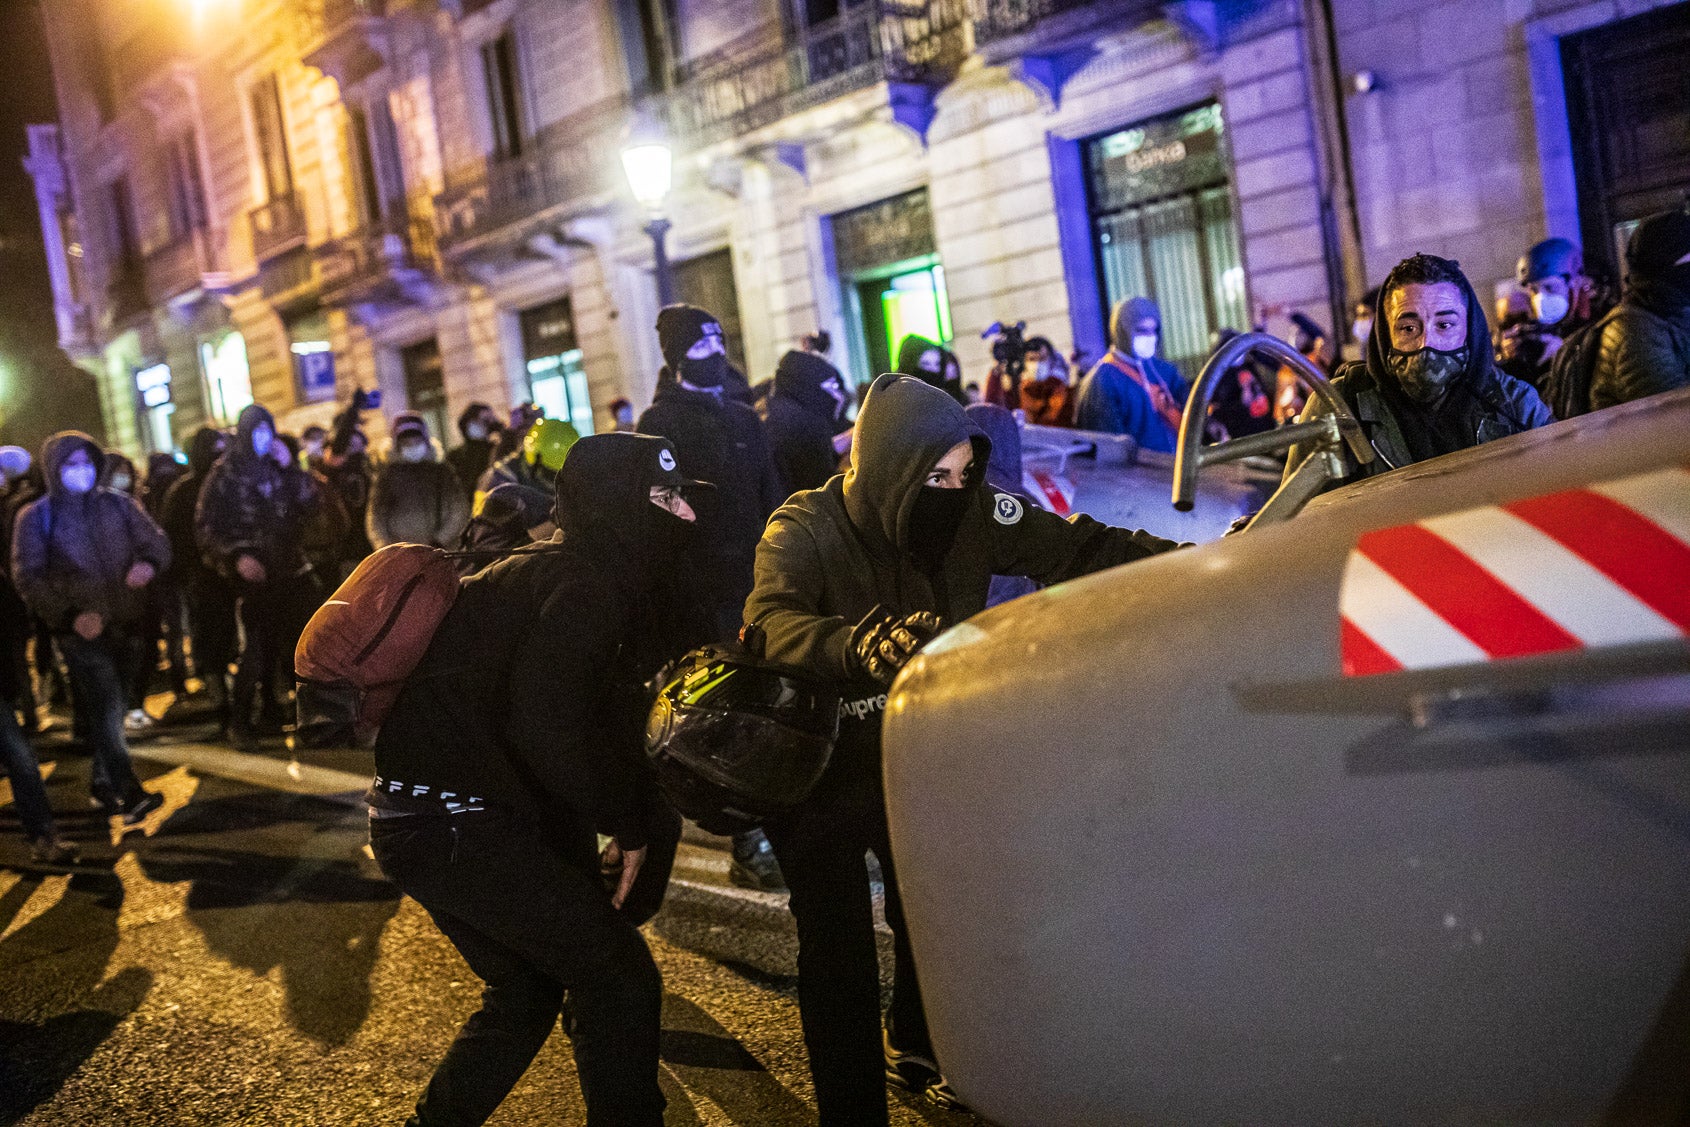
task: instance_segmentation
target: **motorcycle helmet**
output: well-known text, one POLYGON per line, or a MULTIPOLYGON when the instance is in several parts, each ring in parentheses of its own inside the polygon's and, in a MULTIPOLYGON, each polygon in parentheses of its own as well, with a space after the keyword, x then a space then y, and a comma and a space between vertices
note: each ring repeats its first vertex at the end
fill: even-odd
POLYGON ((530 464, 555 473, 563 464, 569 450, 580 437, 575 427, 567 421, 560 419, 541 418, 529 429, 523 440, 524 456, 530 464))
POLYGON ((662 789, 678 811, 711 833, 731 834, 755 827, 764 818, 790 809, 810 793, 828 763, 838 731, 840 698, 836 692, 791 671, 753 659, 741 651, 720 645, 696 649, 681 659, 656 698, 647 721, 646 748, 662 789))

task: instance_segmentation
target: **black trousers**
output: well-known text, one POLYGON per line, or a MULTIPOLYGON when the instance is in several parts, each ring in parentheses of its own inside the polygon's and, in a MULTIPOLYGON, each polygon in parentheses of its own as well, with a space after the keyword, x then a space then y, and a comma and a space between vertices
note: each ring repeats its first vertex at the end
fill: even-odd
POLYGON ((195 669, 215 694, 222 695, 227 691, 228 668, 235 656, 236 640, 236 596, 229 586, 211 574, 202 574, 192 579, 184 593, 195 669))
POLYGON ((662 985, 658 969, 637 927, 659 907, 680 833, 679 819, 667 813, 653 832, 646 863, 623 911, 614 910, 597 873, 596 839, 590 829, 544 833, 524 819, 496 813, 372 819, 371 847, 384 873, 423 906, 484 984, 481 1009, 468 1019, 434 1074, 411 1122, 416 1127, 471 1127, 485 1122, 525 1072, 558 1021, 566 991, 574 1013, 573 1051, 587 1107, 587 1127, 662 1127, 665 1100, 657 1086, 662 985))
POLYGON ((889 1122, 882 1043, 880 977, 866 851, 874 852, 884 876, 886 918, 895 938, 893 998, 886 1019, 886 1035, 897 1049, 932 1058, 932 1049, 896 880, 883 799, 877 787, 831 788, 825 784, 800 807, 765 826, 790 892, 789 905, 797 923, 801 1021, 814 1082, 822 1127, 871 1127, 889 1122))

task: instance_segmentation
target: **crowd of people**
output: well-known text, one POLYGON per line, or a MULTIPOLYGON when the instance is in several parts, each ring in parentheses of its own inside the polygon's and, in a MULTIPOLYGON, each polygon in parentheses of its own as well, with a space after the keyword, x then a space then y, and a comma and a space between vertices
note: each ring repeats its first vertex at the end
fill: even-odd
MULTIPOLYGON (((131 825, 160 802, 138 782, 126 745, 158 723, 141 705, 155 683, 208 710, 237 744, 283 730, 295 645, 312 610, 371 551, 398 542, 461 550, 462 590, 375 738, 370 843, 382 871, 423 906, 485 984, 482 1006, 448 1050, 411 1122, 482 1123, 521 1076, 566 1007, 590 1122, 658 1125, 659 972, 637 928, 660 907, 681 828, 641 754, 651 686, 690 649, 723 643, 830 687, 842 701, 834 755, 808 798, 733 842, 735 863, 756 887, 787 886, 798 932, 800 1013, 823 1125, 886 1123, 888 1082, 958 1107, 929 1040, 888 837, 880 767, 880 723, 892 679, 929 638, 998 600, 1183 545, 1079 516, 1063 521, 1021 494, 1020 426, 1031 423, 1130 433, 1144 449, 1172 451, 1188 384, 1161 354, 1161 311, 1140 296, 1114 309, 1109 350, 1079 382, 1049 338, 1028 338, 1022 365, 999 364, 977 404, 954 352, 918 335, 902 341, 896 368, 858 393, 829 359, 826 334, 807 337, 755 386, 730 361, 719 319, 694 305, 665 306, 655 325, 664 365, 650 406, 613 405, 614 431, 587 437, 523 404, 503 422, 488 404, 470 404, 457 421, 462 441, 446 454, 420 414, 394 415, 384 456, 374 458, 361 420, 378 405, 360 391, 329 427, 283 435, 264 406, 247 406, 230 433, 206 427, 190 439, 186 466, 155 457, 142 480, 131 463, 75 431, 53 436, 37 458, 0 448, 5 547, 0 743, 26 837, 39 861, 68 864, 76 852, 56 831, 28 740, 54 693, 69 692, 76 731, 92 757, 91 801, 131 825), (895 958, 891 1010, 882 1011, 867 852, 879 860, 895 958)), ((1326 371, 1381 457, 1348 477, 1385 471, 1690 382, 1690 213, 1646 219, 1630 237, 1624 294, 1609 308, 1570 244, 1550 239, 1520 259, 1529 322, 1506 315, 1494 339, 1484 307, 1456 262, 1422 253, 1403 260, 1356 307, 1352 333, 1362 358, 1335 366, 1326 332, 1299 314, 1295 348, 1326 371)), ((1327 409, 1289 365, 1247 356, 1216 397, 1214 437, 1260 432, 1327 409)))

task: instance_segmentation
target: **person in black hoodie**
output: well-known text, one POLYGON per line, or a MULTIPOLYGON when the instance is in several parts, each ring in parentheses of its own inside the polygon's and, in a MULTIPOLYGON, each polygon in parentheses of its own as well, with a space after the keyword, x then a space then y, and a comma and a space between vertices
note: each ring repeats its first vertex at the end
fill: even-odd
POLYGON ((669 305, 660 311, 656 327, 670 378, 659 382, 653 404, 638 418, 637 432, 664 437, 672 443, 682 474, 712 482, 717 489, 715 510, 701 527, 699 580, 714 600, 723 641, 736 636, 744 601, 751 589, 754 553, 768 516, 785 497, 761 422, 751 408, 723 394, 729 367, 720 323, 712 314, 691 305, 669 305))
POLYGON ((467 498, 472 494, 477 483, 492 464, 497 432, 500 428, 494 410, 486 403, 472 402, 460 414, 457 424, 463 443, 447 452, 443 461, 453 469, 467 498))
POLYGON ((665 1102, 657 1084, 661 976, 637 928, 659 907, 679 834, 679 819, 664 804, 643 755, 644 681, 675 651, 671 588, 694 517, 672 447, 661 438, 611 433, 580 440, 556 477, 557 534, 549 544, 527 548, 467 579, 376 738, 376 780, 369 793, 372 850, 384 873, 423 906, 485 984, 481 1010, 466 1023, 419 1102, 413 1123, 483 1123, 522 1075, 556 1024, 567 991, 577 1023, 571 1035, 590 1123, 661 1127, 665 1102), (595 834, 613 839, 601 860, 595 834))
POLYGON ((763 418, 775 464, 788 494, 821 487, 838 470, 840 451, 834 446, 837 435, 850 428, 844 417, 850 398, 843 377, 826 359, 809 352, 789 351, 781 358, 774 377, 772 391, 765 402, 763 418))
POLYGON ((953 353, 932 340, 913 334, 904 338, 899 347, 897 373, 918 379, 945 392, 962 405, 967 405, 967 397, 961 377, 960 363, 953 353))
MULTIPOLYGON (((1475 292, 1455 261, 1418 253, 1396 265, 1380 288, 1374 329, 1367 342, 1366 361, 1346 363, 1332 380, 1333 389, 1342 395, 1379 457, 1363 467, 1345 450, 1346 481, 1361 479, 1554 422, 1546 405, 1530 385, 1496 369, 1488 323, 1475 292)), ((1324 399, 1312 396, 1300 419, 1306 422, 1328 412, 1324 399)), ((1287 477, 1301 465, 1305 451, 1294 446, 1287 461, 1287 477)))
POLYGON ((172 562, 167 536, 131 496, 95 486, 102 450, 88 435, 70 430, 50 437, 44 445, 41 461, 47 485, 46 495, 25 507, 18 516, 12 544, 12 576, 22 600, 53 630, 54 642, 69 668, 80 729, 87 733, 94 761, 90 786, 93 798, 106 812, 135 824, 163 802, 159 795, 144 791, 134 772, 124 735, 126 679, 132 672, 138 634, 152 605, 147 589, 172 562))
POLYGON ((746 622, 760 628, 765 657, 836 686, 844 701, 834 754, 815 790, 799 806, 765 825, 788 885, 798 930, 801 1016, 823 1127, 868 1127, 887 1123, 886 1082, 925 1091, 934 1103, 955 1106, 931 1046, 901 907, 882 791, 880 729, 889 687, 902 665, 935 633, 984 609, 993 575, 1019 575, 1050 584, 1178 547, 1148 533, 1111 528, 1081 514, 1067 521, 983 484, 992 444, 952 398, 925 382, 884 374, 873 383, 858 417, 850 470, 820 489, 798 494, 775 513, 758 548, 756 586, 746 606, 746 622), (885 916, 894 936, 895 971, 892 1002, 882 1043, 878 960, 865 851, 873 850, 884 874, 885 916))
POLYGON ((194 527, 195 511, 202 488, 213 467, 227 447, 228 435, 209 426, 199 428, 188 441, 188 471, 171 484, 162 504, 160 522, 172 544, 172 574, 183 595, 192 643, 193 663, 209 705, 216 710, 220 723, 227 724, 228 672, 236 650, 236 610, 234 590, 217 573, 205 565, 197 544, 194 527))

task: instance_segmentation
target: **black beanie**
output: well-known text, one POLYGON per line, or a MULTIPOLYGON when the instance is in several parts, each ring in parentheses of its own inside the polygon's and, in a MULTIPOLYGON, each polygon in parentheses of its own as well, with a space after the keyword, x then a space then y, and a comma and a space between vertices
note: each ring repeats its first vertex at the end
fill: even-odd
POLYGON ((664 361, 673 370, 677 370, 691 348, 707 335, 707 328, 719 337, 723 334, 716 316, 698 307, 685 304, 673 304, 662 308, 658 314, 656 328, 664 361))

